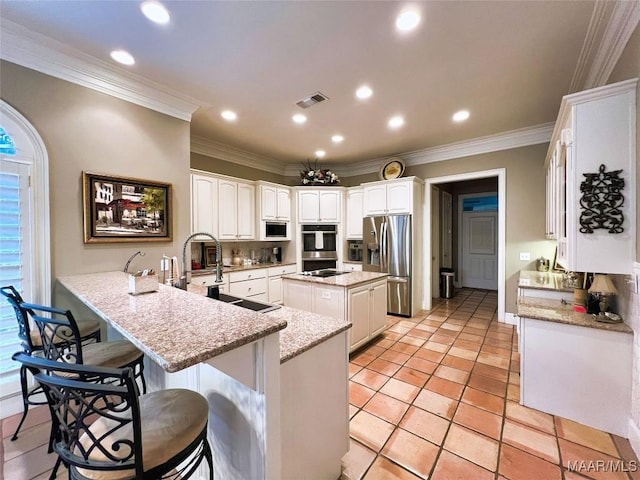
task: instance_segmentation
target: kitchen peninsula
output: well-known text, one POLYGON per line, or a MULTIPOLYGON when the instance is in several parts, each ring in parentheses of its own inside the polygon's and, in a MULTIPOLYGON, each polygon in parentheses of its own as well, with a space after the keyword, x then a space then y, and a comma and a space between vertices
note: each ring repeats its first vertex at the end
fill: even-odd
POLYGON ((352 324, 349 335, 349 350, 351 353, 385 330, 387 310, 387 273, 357 271, 339 272, 321 269, 317 275, 327 274, 329 276, 317 276, 308 272, 304 274, 283 275, 284 305, 298 309, 329 316, 352 324))
POLYGON ((190 388, 203 394, 209 403, 209 438, 214 455, 215 478, 232 479, 296 479, 301 478, 334 479, 340 476, 341 459, 348 449, 348 354, 347 333, 349 322, 284 307, 268 313, 258 313, 202 296, 206 289, 195 285, 185 291, 163 285, 155 292, 134 296, 127 293, 128 277, 121 271, 59 277, 55 295, 72 303, 79 301, 108 324, 108 337, 122 336, 132 342, 146 354, 145 373, 150 391, 168 388, 190 388))

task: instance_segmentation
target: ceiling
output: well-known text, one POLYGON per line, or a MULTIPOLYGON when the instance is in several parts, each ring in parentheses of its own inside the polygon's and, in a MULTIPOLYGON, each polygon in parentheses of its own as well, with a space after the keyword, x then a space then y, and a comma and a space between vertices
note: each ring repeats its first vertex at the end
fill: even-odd
POLYGON ((422 21, 416 30, 402 35, 394 28, 395 17, 408 4, 395 1, 260 1, 163 1, 172 16, 169 26, 155 25, 141 15, 138 1, 1 1, 0 17, 97 59, 114 72, 186 98, 194 104, 191 127, 193 136, 286 164, 313 159, 318 148, 328 153, 321 163, 346 165, 554 122, 562 96, 579 87, 587 59, 583 47, 594 30, 592 17, 606 17, 603 5, 612 2, 578 1, 434 1, 414 3, 421 11, 422 21), (133 67, 123 67, 110 60, 109 51, 123 47, 137 59, 133 67), (318 91, 330 98, 303 111, 295 102, 318 91), (353 96, 357 87, 366 82, 375 93, 365 102, 353 96), (403 114, 406 124, 398 130, 388 129, 387 120, 394 114, 403 114), (454 123, 450 117, 460 109, 469 109, 471 116, 465 123, 454 123), (222 109, 233 109, 239 118, 231 124, 220 117, 222 109), (303 125, 295 125, 290 118, 296 113, 305 113, 309 120, 303 125), (330 141, 335 132, 346 138, 339 146, 330 141))

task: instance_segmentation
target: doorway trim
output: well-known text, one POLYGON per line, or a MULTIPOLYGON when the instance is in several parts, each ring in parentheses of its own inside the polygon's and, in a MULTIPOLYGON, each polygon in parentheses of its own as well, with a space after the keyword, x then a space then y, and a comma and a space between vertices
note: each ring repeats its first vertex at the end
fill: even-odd
MULTIPOLYGON (((505 323, 505 290, 506 286, 505 281, 506 217, 506 168, 493 169, 429 178, 425 179, 424 231, 425 239, 430 239, 432 232, 431 224, 432 206, 430 192, 433 185, 494 177, 498 177, 498 321, 505 323)), ((423 263, 423 269, 425 273, 423 289, 423 308, 430 311, 432 307, 431 289, 433 281, 439 281, 432 278, 432 268, 431 261, 433 254, 430 241, 424 241, 425 252, 423 263)))

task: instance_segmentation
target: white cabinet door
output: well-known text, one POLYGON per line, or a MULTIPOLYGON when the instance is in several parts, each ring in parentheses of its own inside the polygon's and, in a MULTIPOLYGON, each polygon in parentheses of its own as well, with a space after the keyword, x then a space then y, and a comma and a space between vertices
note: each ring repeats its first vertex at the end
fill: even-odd
POLYGON ((254 185, 239 183, 237 189, 238 194, 237 201, 238 208, 237 211, 237 238, 244 240, 251 240, 255 239, 255 189, 254 185))
POLYGON ((278 207, 279 203, 278 190, 276 187, 269 185, 261 185, 260 188, 261 210, 261 220, 276 220, 278 213, 278 207))
POLYGON ((313 290, 313 312, 342 320, 345 318, 345 309, 344 305, 345 299, 345 290, 341 287, 335 287, 315 284, 313 290))
POLYGON ((283 283, 283 297, 285 306, 305 311, 313 311, 312 304, 312 294, 313 286, 311 283, 296 281, 288 281, 283 283))
POLYGON ((380 215, 385 214, 387 209, 387 201, 386 196, 387 194, 386 185, 375 185, 364 187, 364 212, 365 216, 380 215))
POLYGON ((191 186, 192 202, 191 206, 192 218, 192 233, 201 232, 206 232, 218 237, 218 180, 209 176, 193 174, 191 176, 191 186))
POLYGON ((392 214, 412 214, 413 194, 413 183, 408 181, 406 182, 398 183, 394 183, 387 185, 386 200, 387 198, 387 213, 392 214))
POLYGON ((316 190, 311 190, 307 191, 298 191, 298 216, 299 222, 318 222, 320 218, 319 199, 319 192, 316 190))
POLYGON ((220 180, 218 186, 218 203, 217 207, 219 212, 219 238, 222 240, 233 240, 237 239, 237 211, 238 207, 237 198, 237 183, 226 180, 220 180))
POLYGON ((335 191, 319 191, 319 205, 320 221, 328 223, 339 223, 341 220, 341 192, 335 191))
POLYGON ((291 205, 290 190, 285 188, 277 188, 277 220, 282 221, 289 221, 291 217, 291 205))
POLYGON ((363 202, 364 194, 363 189, 359 188, 355 189, 349 189, 347 193, 347 212, 346 239, 363 239, 363 234, 362 230, 363 224, 363 202))
MULTIPOLYGON (((350 349, 354 348, 358 345, 363 343, 369 338, 369 306, 370 296, 369 285, 363 287, 351 289, 348 293, 348 316, 353 324, 350 330, 350 349)), ((386 304, 384 308, 386 311, 386 304)))
POLYGON ((369 336, 373 336, 376 335, 384 330, 386 325, 387 299, 387 289, 386 280, 373 285, 370 291, 371 297, 370 301, 369 326, 369 336))
POLYGON ((270 277, 268 280, 268 299, 269 303, 282 304, 283 302, 283 282, 282 277, 278 276, 276 277, 270 277))

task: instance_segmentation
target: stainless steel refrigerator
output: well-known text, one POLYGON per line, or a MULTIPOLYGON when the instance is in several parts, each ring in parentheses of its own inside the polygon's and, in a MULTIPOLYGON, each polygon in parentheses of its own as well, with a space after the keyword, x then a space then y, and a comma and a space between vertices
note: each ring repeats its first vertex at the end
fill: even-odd
POLYGON ((385 216, 366 217, 363 220, 363 271, 389 273, 387 288, 387 307, 388 313, 406 316, 411 316, 412 298, 412 274, 411 215, 389 215, 385 216))

